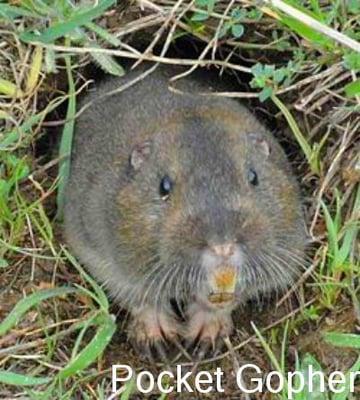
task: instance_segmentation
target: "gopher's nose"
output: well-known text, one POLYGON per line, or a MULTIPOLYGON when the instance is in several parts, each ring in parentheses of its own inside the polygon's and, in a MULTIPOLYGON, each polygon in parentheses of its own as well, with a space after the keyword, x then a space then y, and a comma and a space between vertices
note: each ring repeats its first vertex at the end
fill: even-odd
POLYGON ((235 244, 233 243, 227 243, 223 244, 219 244, 210 246, 211 251, 215 253, 217 256, 224 257, 229 257, 233 255, 235 251, 235 244))

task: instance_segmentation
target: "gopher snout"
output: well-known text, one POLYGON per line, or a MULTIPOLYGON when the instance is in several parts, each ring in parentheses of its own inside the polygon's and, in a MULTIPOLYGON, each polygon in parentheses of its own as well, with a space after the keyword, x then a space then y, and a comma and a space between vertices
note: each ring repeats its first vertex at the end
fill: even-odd
POLYGON ((239 245, 233 242, 223 243, 210 246, 205 250, 202 259, 202 265, 207 276, 208 288, 207 300, 212 304, 219 306, 225 306, 235 300, 235 290, 244 257, 239 245))

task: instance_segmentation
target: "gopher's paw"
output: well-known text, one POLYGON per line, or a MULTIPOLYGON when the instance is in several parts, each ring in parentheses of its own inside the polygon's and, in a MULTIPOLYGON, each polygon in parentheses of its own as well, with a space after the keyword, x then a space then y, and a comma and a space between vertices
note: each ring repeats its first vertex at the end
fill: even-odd
POLYGON ((233 324, 230 311, 226 310, 207 310, 196 304, 191 306, 188 313, 189 320, 187 329, 185 335, 186 340, 189 346, 193 348, 192 352, 196 358, 203 358, 207 352, 211 352, 215 353, 223 344, 221 339, 231 334, 233 328, 233 324))
POLYGON ((128 329, 128 334, 129 338, 140 355, 152 361, 159 359, 163 361, 168 361, 168 356, 170 349, 170 343, 176 341, 179 333, 179 328, 177 322, 173 317, 150 308, 145 308, 134 314, 132 321, 128 329))

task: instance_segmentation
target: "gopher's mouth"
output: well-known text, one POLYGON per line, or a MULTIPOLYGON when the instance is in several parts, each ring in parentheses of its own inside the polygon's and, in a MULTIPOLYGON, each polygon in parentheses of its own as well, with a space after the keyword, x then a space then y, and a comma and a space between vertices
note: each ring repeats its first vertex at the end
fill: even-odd
POLYGON ((234 302, 235 298, 235 290, 237 277, 236 268, 231 265, 222 265, 217 267, 216 271, 210 280, 211 292, 208 296, 207 299, 210 303, 218 307, 226 306, 230 303, 234 302))
POLYGON ((211 293, 208 297, 208 299, 210 303, 218 306, 225 305, 234 301, 235 299, 235 295, 232 291, 232 293, 228 292, 220 292, 218 293, 211 293))

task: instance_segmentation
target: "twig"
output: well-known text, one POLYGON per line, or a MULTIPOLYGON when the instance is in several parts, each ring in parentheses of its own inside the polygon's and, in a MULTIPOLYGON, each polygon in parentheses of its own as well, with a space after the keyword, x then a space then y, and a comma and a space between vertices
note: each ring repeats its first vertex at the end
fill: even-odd
MULTIPOLYGON (((250 74, 252 74, 251 68, 249 68, 235 64, 230 63, 219 60, 212 60, 206 59, 202 60, 186 59, 182 59, 165 57, 148 54, 148 55, 141 56, 147 61, 159 62, 165 64, 188 66, 199 66, 214 65, 223 66, 232 69, 250 74)), ((33 44, 58 51, 68 53, 89 53, 94 52, 106 54, 131 59, 138 59, 139 56, 130 52, 122 50, 115 50, 99 48, 76 47, 46 44, 38 42, 34 42, 33 44)))

